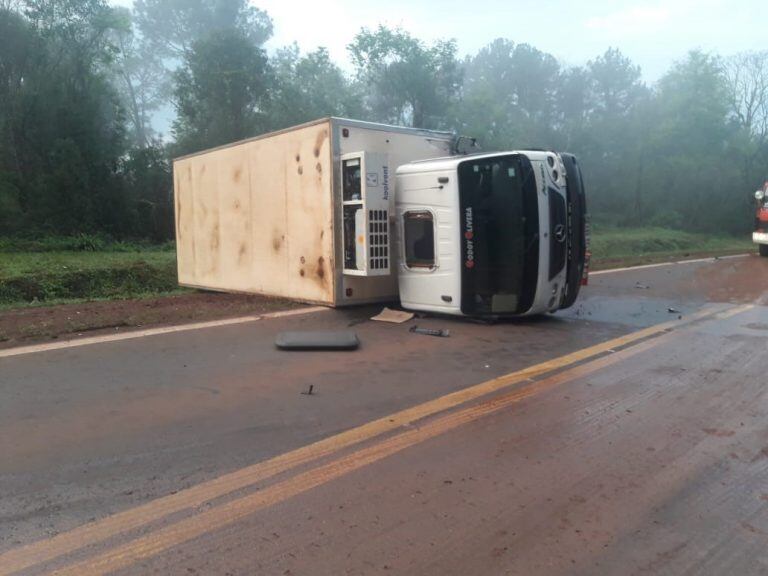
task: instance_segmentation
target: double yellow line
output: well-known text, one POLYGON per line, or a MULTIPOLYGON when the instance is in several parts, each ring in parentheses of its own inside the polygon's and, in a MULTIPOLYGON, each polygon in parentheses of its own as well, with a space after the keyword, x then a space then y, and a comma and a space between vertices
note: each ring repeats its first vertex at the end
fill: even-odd
POLYGON ((748 305, 727 310, 707 308, 680 321, 664 323, 613 339, 447 395, 374 421, 290 452, 72 530, 0 555, 0 576, 7 576, 33 566, 38 566, 128 532, 146 527, 176 513, 191 512, 202 505, 308 463, 332 456, 347 448, 398 430, 397 434, 380 439, 375 443, 257 491, 187 517, 60 570, 55 574, 72 575, 104 574, 126 567, 204 534, 228 525, 261 509, 292 497, 346 474, 567 381, 589 374, 656 345, 660 336, 682 326, 710 317, 725 319, 753 307, 748 305), (565 370, 524 387, 428 421, 416 429, 401 430, 404 426, 436 415, 528 380, 558 371, 565 370))

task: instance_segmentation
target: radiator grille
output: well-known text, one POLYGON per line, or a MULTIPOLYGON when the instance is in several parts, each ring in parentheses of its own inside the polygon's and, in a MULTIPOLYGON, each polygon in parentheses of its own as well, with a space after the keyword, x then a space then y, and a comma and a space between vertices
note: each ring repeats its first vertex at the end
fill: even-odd
POLYGON ((389 231, 388 210, 369 210, 369 270, 383 271, 389 269, 389 231))

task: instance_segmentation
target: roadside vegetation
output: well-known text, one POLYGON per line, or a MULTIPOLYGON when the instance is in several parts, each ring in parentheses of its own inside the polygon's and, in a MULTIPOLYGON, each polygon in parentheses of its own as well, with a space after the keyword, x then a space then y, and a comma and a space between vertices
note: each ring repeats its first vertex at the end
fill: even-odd
POLYGON ((448 130, 477 138, 485 151, 529 146, 575 152, 584 170, 594 228, 594 266, 749 249, 746 239, 752 224, 753 192, 768 175, 768 50, 726 55, 694 50, 671 65, 656 83, 645 82, 641 69, 615 47, 574 66, 532 46, 506 38, 490 38, 478 52, 462 57, 455 39, 426 42, 399 28, 360 28, 348 46, 350 74, 323 47, 303 54, 295 43, 270 52, 264 47, 275 29, 270 14, 245 0, 136 0, 129 9, 103 0, 0 0, 0 237, 0 307, 92 299, 117 299, 177 292, 173 247, 168 243, 174 236, 171 158, 331 114, 419 128, 448 130), (152 118, 172 108, 176 113, 168 134, 159 133, 152 118))
POLYGON ((596 270, 621 266, 629 266, 691 257, 720 256, 754 251, 754 246, 748 236, 714 235, 710 234, 686 232, 678 230, 661 228, 606 228, 598 227, 592 231, 591 244, 592 259, 591 269, 596 270))
MULTIPOLYGON (((177 286, 175 247, 170 242, 158 245, 138 242, 117 242, 98 237, 83 235, 75 238, 53 237, 36 240, 0 239, 0 310, 22 307, 101 300, 118 300, 175 295, 192 292, 177 286)), ((592 234, 592 268, 596 269, 688 257, 731 254, 752 251, 753 247, 748 237, 720 236, 659 228, 598 228, 592 234)))
POLYGON ((89 300, 136 298, 177 293, 181 291, 177 284, 175 251, 172 244, 153 245, 140 243, 110 242, 98 237, 81 236, 74 238, 47 238, 43 240, 0 240, 0 309, 29 305, 51 304, 89 300))
POLYGON ((360 28, 348 46, 349 73, 324 47, 303 54, 295 43, 269 52, 265 47, 277 23, 257 4, 242 0, 136 0, 130 8, 112 6, 107 0, 14 0, 0 3, 0 215, 0 235, 108 234, 115 238, 145 238, 161 242, 174 237, 170 158, 330 115, 430 129, 441 129, 476 138, 484 151, 530 147, 569 151, 577 155, 583 168, 594 221, 629 227, 657 226, 695 232, 746 234, 752 223, 753 193, 768 175, 768 50, 726 55, 693 50, 670 66, 657 82, 647 83, 639 66, 616 48, 610 48, 575 66, 531 45, 508 38, 490 38, 479 51, 462 57, 457 40, 448 38, 427 42, 400 28, 360 28), (169 131, 160 135, 152 118, 172 108, 176 112, 169 131))

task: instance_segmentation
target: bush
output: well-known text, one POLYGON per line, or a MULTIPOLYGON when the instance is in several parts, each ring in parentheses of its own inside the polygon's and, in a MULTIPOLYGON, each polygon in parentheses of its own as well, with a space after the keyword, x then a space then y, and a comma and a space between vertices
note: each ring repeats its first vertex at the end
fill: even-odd
POLYGON ((94 252, 103 250, 107 242, 102 237, 95 235, 81 233, 75 237, 75 250, 82 251, 94 252))
POLYGON ((14 232, 18 230, 22 215, 21 205, 19 201, 20 193, 18 188, 8 175, 0 173, 0 229, 10 232, 14 232))
POLYGON ((593 226, 591 245, 592 256, 595 260, 617 258, 637 257, 654 254, 677 254, 682 255, 688 252, 723 252, 750 249, 750 238, 746 236, 729 236, 686 232, 655 227, 641 228, 620 228, 593 226))
POLYGON ((649 222, 650 226, 661 228, 667 228, 679 230, 683 227, 684 218, 680 213, 674 210, 663 210, 652 217, 649 222))
POLYGON ((0 279, 0 305, 7 305, 22 302, 42 302, 51 300, 121 298, 128 298, 148 294, 154 294, 175 291, 178 287, 175 266, 151 265, 145 262, 136 262, 122 267, 75 270, 51 273, 39 273, 0 279))
POLYGON ((120 252, 173 251, 176 244, 172 241, 156 243, 146 239, 117 241, 107 234, 87 234, 83 233, 75 236, 44 236, 31 238, 25 237, 0 237, 0 253, 14 253, 29 252, 33 253, 56 252, 120 252))

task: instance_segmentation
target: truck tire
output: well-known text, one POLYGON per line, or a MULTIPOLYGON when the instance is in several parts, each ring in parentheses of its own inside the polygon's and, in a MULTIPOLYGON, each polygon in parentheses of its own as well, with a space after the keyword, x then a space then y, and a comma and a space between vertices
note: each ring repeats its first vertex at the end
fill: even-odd
POLYGON ((768 257, 768 245, 763 244, 759 244, 758 247, 760 256, 763 257, 768 257))

